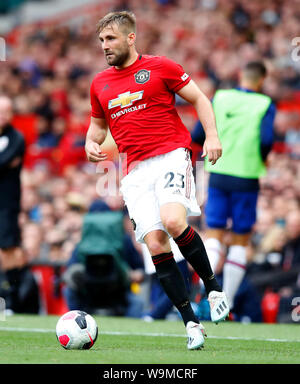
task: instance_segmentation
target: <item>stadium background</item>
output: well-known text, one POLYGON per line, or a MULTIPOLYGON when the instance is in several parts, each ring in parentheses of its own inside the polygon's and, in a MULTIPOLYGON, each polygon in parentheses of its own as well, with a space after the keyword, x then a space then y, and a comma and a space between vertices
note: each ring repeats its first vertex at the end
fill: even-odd
MULTIPOLYGON (((268 174, 261 181, 261 191, 258 204, 258 216, 248 254, 249 262, 260 286, 261 305, 264 310, 263 321, 291 321, 291 298, 298 295, 297 277, 293 276, 289 286, 281 285, 277 275, 270 274, 269 280, 258 280, 267 265, 267 272, 286 273, 289 268, 300 266, 299 247, 295 251, 292 265, 282 265, 279 261, 288 242, 300 240, 300 169, 299 165, 300 147, 300 58, 292 41, 300 35, 300 12, 299 1, 188 0, 106 1, 31 1, 11 0, 0 3, 0 34, 6 41, 6 61, 0 62, 0 91, 13 97, 15 112, 13 125, 24 134, 26 142, 25 166, 22 175, 22 212, 20 218, 23 239, 22 244, 40 285, 42 307, 40 312, 59 314, 67 309, 57 277, 57 265, 64 265, 69 259, 76 244, 80 240, 83 216, 94 201, 100 199, 95 187, 99 178, 95 167, 85 161, 84 140, 89 121, 89 86, 94 75, 106 66, 95 31, 96 22, 110 10, 130 9, 136 14, 138 23, 138 52, 167 56, 179 62, 198 84, 208 97, 212 97, 216 89, 236 86, 238 69, 248 61, 263 58, 269 71, 264 91, 272 97, 277 107, 275 126, 275 143, 268 161, 268 174), (285 308, 282 318, 276 316, 280 301, 285 308)), ((177 103, 181 118, 191 131, 197 119, 193 110, 178 98, 177 103)), ((108 138, 105 144, 110 159, 117 162, 118 155, 112 139, 108 138)), ((109 197, 104 200, 115 211, 123 207, 121 197, 109 197)), ((199 231, 205 233, 203 218, 197 224, 199 231)), ((200 148, 194 147, 194 162, 200 148)), ((133 236, 130 224, 127 232, 133 236)))

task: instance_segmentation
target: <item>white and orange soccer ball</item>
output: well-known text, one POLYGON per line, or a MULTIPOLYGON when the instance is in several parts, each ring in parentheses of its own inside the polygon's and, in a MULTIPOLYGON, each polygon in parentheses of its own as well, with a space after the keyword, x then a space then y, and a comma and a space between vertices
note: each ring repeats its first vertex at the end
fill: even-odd
POLYGON ((66 349, 89 349, 93 346, 96 341, 98 334, 98 327, 96 322, 92 316, 83 311, 78 310, 74 310, 68 312, 61 316, 57 323, 56 328, 56 335, 58 340, 62 347, 66 349))

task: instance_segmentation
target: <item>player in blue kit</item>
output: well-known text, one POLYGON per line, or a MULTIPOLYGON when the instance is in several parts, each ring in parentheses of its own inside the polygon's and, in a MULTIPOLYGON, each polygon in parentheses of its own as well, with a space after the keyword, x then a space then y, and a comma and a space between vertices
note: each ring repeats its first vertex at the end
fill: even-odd
MULTIPOLYGON (((245 274, 246 264, 246 250, 251 234, 252 227, 256 220, 256 206, 259 189, 259 178, 266 173, 266 158, 271 149, 273 140, 273 125, 275 114, 275 106, 270 97, 261 93, 267 70, 262 62, 249 62, 241 72, 240 81, 240 86, 234 89, 217 91, 212 101, 215 114, 217 127, 223 150, 223 155, 214 166, 206 162, 206 170, 210 173, 208 195, 206 206, 207 239, 205 245, 213 270, 217 267, 222 248, 222 241, 229 217, 232 221, 232 242, 229 248, 223 271, 223 289, 227 296, 231 310, 233 308, 235 295, 245 274)), ((203 144, 205 136, 201 123, 198 121, 192 133, 192 140, 199 144, 203 144)))

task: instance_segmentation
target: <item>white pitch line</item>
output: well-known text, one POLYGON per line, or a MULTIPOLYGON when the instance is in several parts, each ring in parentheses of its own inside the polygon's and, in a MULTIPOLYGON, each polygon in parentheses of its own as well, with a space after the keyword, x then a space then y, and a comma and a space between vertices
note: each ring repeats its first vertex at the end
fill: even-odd
MULTIPOLYGON (((188 336, 181 334, 157 333, 145 333, 131 332, 109 331, 99 331, 99 335, 103 334, 105 335, 130 336, 134 336, 165 337, 176 337, 185 338, 188 336)), ((258 341, 277 342, 281 342, 285 343, 289 342, 298 343, 300 342, 300 340, 277 339, 271 338, 249 338, 245 337, 223 336, 218 336, 210 335, 206 338, 211 339, 239 340, 244 341, 258 341)), ((19 332, 23 332, 46 333, 50 333, 55 334, 55 330, 51 329, 37 328, 10 327, 9 327, 0 327, 0 331, 19 332)))

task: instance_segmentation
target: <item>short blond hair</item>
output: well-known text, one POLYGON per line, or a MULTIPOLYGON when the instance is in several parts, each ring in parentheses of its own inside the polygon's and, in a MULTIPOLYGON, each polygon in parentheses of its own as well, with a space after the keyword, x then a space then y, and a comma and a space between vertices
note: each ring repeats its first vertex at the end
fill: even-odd
POLYGON ((116 24, 119 28, 121 28, 127 33, 133 32, 136 33, 136 19, 135 15, 131 12, 127 11, 120 11, 116 12, 111 12, 109 13, 101 19, 99 21, 97 25, 97 29, 96 31, 98 34, 105 28, 112 25, 112 24, 116 24))

